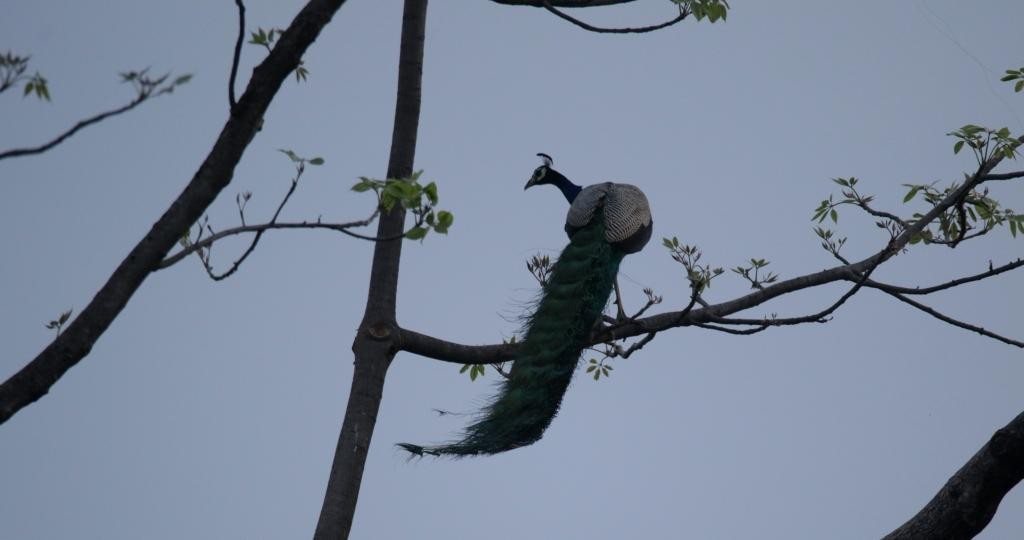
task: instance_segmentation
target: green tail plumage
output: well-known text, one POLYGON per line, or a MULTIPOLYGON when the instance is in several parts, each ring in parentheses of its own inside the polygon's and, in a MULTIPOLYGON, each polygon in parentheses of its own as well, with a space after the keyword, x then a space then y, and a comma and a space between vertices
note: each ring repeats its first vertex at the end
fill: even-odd
POLYGON ((499 453, 531 444, 539 440, 557 413, 564 394, 571 380, 587 338, 605 307, 624 253, 606 241, 604 224, 601 212, 597 212, 591 223, 576 232, 556 263, 536 309, 527 324, 526 335, 520 345, 519 354, 510 372, 510 378, 500 384, 499 394, 481 413, 480 418, 467 428, 462 440, 441 446, 425 447, 404 443, 398 445, 413 454, 463 456, 499 453))

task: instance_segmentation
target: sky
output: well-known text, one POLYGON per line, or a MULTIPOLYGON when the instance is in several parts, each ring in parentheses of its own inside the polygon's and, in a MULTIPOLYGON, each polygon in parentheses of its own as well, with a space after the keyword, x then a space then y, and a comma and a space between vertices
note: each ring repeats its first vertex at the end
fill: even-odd
MULTIPOLYGON (((663 310, 680 309, 688 298, 686 278, 659 243, 664 235, 699 246, 709 264, 730 268, 758 256, 784 279, 833 266, 812 232, 811 212, 835 187, 830 178, 856 176, 880 208, 908 214, 922 207, 901 204, 905 183, 951 182, 974 166, 970 155, 954 155, 948 132, 970 122, 1024 133, 1024 97, 997 78, 1023 62, 1022 2, 733 2, 727 23, 688 22, 645 36, 590 34, 542 10, 468 1, 434 1, 429 8, 417 169, 440 186, 441 205, 456 214, 450 234, 407 243, 403 251, 397 320, 407 328, 463 343, 494 343, 513 335, 536 286, 524 263, 535 252, 555 256, 564 244, 564 201, 554 189, 521 189, 544 151, 575 182, 625 181, 642 187, 652 203, 655 241, 621 266, 627 306, 640 307, 645 286, 664 296, 663 310)), ((545 438, 532 446, 485 459, 409 461, 393 443, 448 441, 466 418, 436 415, 434 408, 471 413, 493 392, 494 374, 473 383, 453 365, 402 353, 391 364, 351 538, 878 538, 913 516, 993 432, 1024 410, 1024 356, 1019 349, 949 326, 874 291, 862 291, 827 323, 775 329, 744 338, 688 328, 666 332, 597 383, 579 372, 545 438)), ((193 258, 149 277, 91 353, 40 399, 0 427, 0 539, 302 538, 311 536, 320 508, 352 375, 351 343, 363 309, 372 245, 331 232, 271 231, 235 277, 214 284, 193 258)), ((53 102, 0 94, 0 149, 39 144, 83 117, 130 100, 116 73, 134 69, 193 74, 192 82, 129 113, 89 128, 42 156, 0 161, 0 378, 14 374, 54 337, 44 324, 69 308, 80 310, 196 171, 228 115, 227 78, 237 26, 234 2, 112 0, 100 3, 7 0, 0 16, 0 50, 25 55, 49 81, 53 102)), ((353 220, 372 212, 371 198, 348 190, 360 176, 381 177, 386 170, 393 116, 401 2, 348 1, 305 56, 309 80, 284 84, 228 187, 208 211, 214 229, 238 225, 234 194, 250 190, 249 222, 268 218, 294 172, 280 147, 326 162, 307 171, 281 219, 353 220)), ((1003 229, 955 249, 916 246, 879 269, 873 278, 902 285, 930 285, 1021 257, 1023 243, 1003 229)), ((1024 275, 1018 271, 926 300, 948 314, 1019 339, 1024 275)), ((673 16, 668 0, 573 12, 596 25, 650 24, 673 16)), ((846 209, 837 226, 852 260, 876 252, 888 238, 868 219, 846 209)), ((749 316, 806 314, 826 307, 846 289, 837 285, 791 295, 747 312, 749 316)), ((982 539, 1024 536, 1024 492, 1009 494, 982 539)), ((286 27, 301 1, 249 1, 249 27, 286 27)), ((749 285, 729 272, 716 280, 705 298, 716 303, 748 293, 749 285)), ((1024 207, 1020 183, 1001 182, 992 193, 1011 209, 1024 207)), ((223 270, 246 245, 239 239, 214 248, 214 263, 223 270)), ((238 89, 266 52, 246 46, 238 89)))

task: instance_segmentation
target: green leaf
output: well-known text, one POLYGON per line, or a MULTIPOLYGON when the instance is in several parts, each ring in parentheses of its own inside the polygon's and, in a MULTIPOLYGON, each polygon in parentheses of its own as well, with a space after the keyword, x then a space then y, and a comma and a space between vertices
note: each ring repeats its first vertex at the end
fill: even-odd
POLYGON ((469 364, 465 364, 460 368, 459 373, 463 373, 467 371, 470 367, 473 367, 469 364))
POLYGON ((419 240, 423 239, 426 235, 428 231, 427 229, 423 227, 418 226, 409 230, 406 234, 406 238, 413 240, 419 240))
POLYGON ((830 213, 831 220, 835 223, 837 223, 838 219, 838 215, 837 210, 833 208, 830 213))
POLYGON ((356 192, 364 192, 369 190, 373 188, 374 184, 370 179, 364 179, 352 186, 352 190, 356 192))
POLYGON ((304 160, 296 154, 296 153, 289 149, 278 149, 278 151, 285 154, 293 162, 301 162, 304 160))
POLYGON ((964 145, 965 141, 963 140, 959 140, 961 141, 957 141, 954 145, 954 154, 958 154, 961 150, 964 145))
POLYGON ((191 74, 185 74, 176 78, 173 83, 174 86, 181 85, 187 83, 192 79, 193 75, 191 74))
POLYGON ((430 182, 423 190, 431 204, 434 205, 439 201, 437 186, 434 182, 430 182))
POLYGON ((435 225, 435 229, 438 233, 445 234, 452 225, 454 220, 453 214, 448 211, 442 210, 437 213, 437 224, 435 225))
POLYGON ((321 165, 325 162, 323 158, 321 157, 316 157, 311 159, 308 163, 311 165, 317 166, 321 165))
POLYGON ((1017 92, 1021 92, 1024 88, 1024 79, 1023 79, 1014 84, 1014 91, 1017 92))

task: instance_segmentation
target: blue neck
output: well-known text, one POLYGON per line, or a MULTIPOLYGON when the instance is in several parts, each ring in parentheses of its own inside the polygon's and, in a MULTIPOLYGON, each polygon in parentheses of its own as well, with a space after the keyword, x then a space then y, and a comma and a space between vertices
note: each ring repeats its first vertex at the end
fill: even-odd
POLYGON ((580 192, 582 188, 568 180, 566 177, 556 171, 549 169, 547 174, 551 175, 551 184, 552 184, 559 188, 569 203, 571 204, 580 192))

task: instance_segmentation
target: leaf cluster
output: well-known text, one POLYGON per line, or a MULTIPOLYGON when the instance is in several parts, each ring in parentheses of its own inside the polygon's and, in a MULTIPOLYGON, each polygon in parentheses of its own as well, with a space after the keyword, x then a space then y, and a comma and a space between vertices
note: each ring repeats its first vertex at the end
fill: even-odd
MULTIPOLYGON (((273 43, 284 33, 284 30, 279 28, 272 28, 268 31, 258 27, 257 31, 251 32, 249 43, 255 45, 264 47, 268 53, 271 51, 273 43)), ((304 61, 300 59, 298 64, 295 70, 296 82, 305 82, 310 71, 304 66, 304 61)))
POLYGON ((542 286, 546 285, 553 269, 549 255, 542 255, 538 254, 532 256, 530 260, 527 261, 527 269, 531 274, 542 286))
POLYGON ((482 377, 486 372, 486 365, 482 364, 465 364, 460 368, 459 373, 466 373, 468 370, 469 376, 471 381, 475 381, 478 377, 482 377))
POLYGON ((749 266, 738 266, 730 270, 741 276, 751 284, 751 288, 758 289, 763 289, 763 285, 773 283, 778 280, 778 275, 769 271, 765 271, 763 277, 760 272, 771 263, 764 259, 752 258, 749 261, 749 266))
POLYGON ((423 171, 417 171, 410 178, 379 180, 360 176, 360 181, 353 186, 352 190, 358 192, 372 191, 377 195, 379 207, 382 211, 389 212, 398 205, 414 214, 415 226, 405 233, 405 237, 412 240, 421 240, 431 230, 444 235, 454 223, 454 216, 450 211, 434 209, 439 202, 438 187, 433 181, 423 186, 419 180, 423 171))
POLYGON ((47 80, 38 72, 30 76, 24 74, 27 70, 30 57, 16 55, 9 51, 0 55, 0 92, 7 90, 22 81, 27 80, 23 90, 23 97, 33 93, 40 100, 50 101, 50 95, 47 80))
POLYGON ((70 309, 62 313, 61 313, 57 319, 49 321, 46 325, 46 328, 56 330, 56 336, 59 336, 61 332, 63 327, 67 322, 70 318, 70 317, 74 309, 70 309))
POLYGON ((725 21, 730 7, 727 0, 671 0, 680 6, 680 8, 690 13, 699 21, 707 18, 710 23, 714 23, 720 20, 725 21))
POLYGON ((143 101, 151 97, 172 93, 176 88, 189 82, 192 78, 192 74, 182 74, 170 81, 170 74, 165 74, 157 77, 149 76, 149 68, 137 71, 120 72, 119 75, 122 83, 130 83, 137 93, 136 101, 143 101))
MULTIPOLYGON (((951 208, 939 215, 934 229, 928 227, 910 239, 910 243, 950 243, 955 241, 969 230, 975 230, 974 236, 985 234, 999 226, 1007 225, 1012 237, 1016 238, 1018 233, 1024 234, 1024 214, 1018 214, 1009 208, 1002 207, 999 201, 989 196, 989 189, 973 190, 965 196, 961 204, 951 208)), ((918 197, 933 207, 960 186, 955 182, 940 191, 934 184, 904 184, 909 190, 903 200, 906 204, 918 197)), ((913 221, 923 218, 923 214, 919 212, 913 214, 913 221)))
POLYGON ((697 246, 692 246, 680 243, 677 237, 670 238, 663 238, 663 246, 669 250, 672 258, 683 266, 687 273, 687 277, 698 294, 710 286, 712 280, 724 272, 723 268, 713 268, 708 264, 703 265, 699 263, 702 253, 697 246))
POLYGON ((1013 86, 1015 92, 1021 92, 1024 88, 1024 67, 1017 69, 1010 69, 1006 70, 1006 73, 1000 80, 1004 82, 1009 82, 1016 81, 1013 86))
POLYGON ((968 124, 948 134, 956 139, 953 149, 956 155, 966 146, 971 149, 979 165, 983 163, 993 156, 1000 156, 1007 159, 1015 159, 1019 143, 1006 126, 996 130, 972 124, 968 124))
POLYGON ((586 369, 586 373, 590 373, 595 381, 599 381, 602 376, 606 378, 610 376, 611 371, 613 371, 613 367, 605 363, 606 358, 601 360, 591 359, 590 358, 588 367, 586 369))

